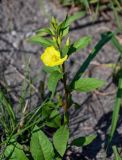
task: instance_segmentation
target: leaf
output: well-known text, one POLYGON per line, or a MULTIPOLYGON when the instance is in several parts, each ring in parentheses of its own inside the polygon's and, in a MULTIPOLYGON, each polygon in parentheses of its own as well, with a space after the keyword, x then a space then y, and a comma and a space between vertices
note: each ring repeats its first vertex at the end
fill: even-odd
POLYGON ((75 85, 74 90, 76 90, 82 92, 89 92, 101 87, 104 85, 104 81, 93 78, 82 78, 78 80, 75 82, 75 85))
POLYGON ((69 88, 73 88, 75 81, 79 79, 88 67, 90 63, 96 56, 104 45, 112 39, 113 35, 113 33, 112 32, 109 32, 105 33, 105 34, 101 36, 101 40, 97 43, 93 50, 88 56, 87 58, 78 70, 75 75, 69 86, 69 88))
POLYGON ((69 46, 65 45, 62 49, 62 57, 64 57, 68 54, 69 48, 69 46))
POLYGON ((74 145, 78 147, 81 147, 89 145, 91 142, 92 144, 92 142, 96 137, 95 133, 94 135, 84 136, 86 137, 80 137, 74 140, 73 139, 72 145, 74 145))
POLYGON ((5 148, 5 153, 4 153, 6 158, 9 158, 9 160, 28 160, 28 159, 25 154, 22 147, 19 143, 15 142, 14 142, 7 146, 6 150, 5 148))
POLYGON ((63 74, 57 71, 53 72, 52 72, 49 77, 48 80, 48 87, 49 91, 53 92, 52 93, 52 97, 54 95, 58 81, 63 77, 63 74))
POLYGON ((46 119, 48 119, 50 115, 54 109, 54 103, 48 101, 47 103, 43 105, 42 109, 42 113, 41 113, 43 118, 46 119))
POLYGON ((68 55, 70 55, 75 52, 81 49, 86 47, 91 41, 91 37, 90 36, 86 36, 80 39, 70 46, 68 53, 68 55))
POLYGON ((56 157, 56 160, 62 160, 62 158, 58 157, 56 157))
POLYGON ((78 12, 76 13, 72 16, 67 16, 63 22, 61 22, 61 23, 58 28, 58 29, 62 34, 63 37, 67 35, 69 31, 69 27, 71 23, 77 20, 85 15, 85 12, 78 12))
POLYGON ((55 110, 54 109, 50 115, 48 122, 45 124, 50 127, 57 128, 61 126, 61 116, 59 112, 60 111, 55 110))
POLYGON ((109 142, 111 142, 111 141, 116 129, 119 116, 120 107, 121 107, 122 92, 122 70, 121 70, 119 79, 118 90, 116 96, 114 107, 113 111, 112 118, 111 126, 109 134, 109 142))
POLYGON ((71 6, 72 2, 71 0, 61 0, 60 2, 65 6, 71 6))
POLYGON ((114 36, 116 35, 113 36, 111 41, 115 48, 117 48, 117 49, 122 56, 122 46, 119 42, 117 38, 114 36))
POLYGON ((115 160, 122 160, 122 159, 119 154, 118 151, 117 147, 116 146, 112 146, 113 152, 114 152, 114 156, 115 160))
POLYGON ((53 15, 50 23, 50 27, 51 29, 55 34, 55 32, 58 28, 58 21, 53 15))
POLYGON ((52 33, 50 29, 48 28, 42 28, 36 31, 36 35, 43 36, 45 36, 49 34, 50 35, 52 35, 52 33))
POLYGON ((90 8, 88 0, 83 1, 85 0, 81 0, 81 1, 84 5, 86 8, 87 9, 89 9, 90 8))
POLYGON ((73 15, 72 16, 68 16, 68 19, 67 17, 65 27, 68 26, 73 22, 84 16, 85 16, 86 12, 82 11, 81 12, 77 12, 73 15))
POLYGON ((69 130, 67 126, 65 125, 64 125, 60 127, 56 132, 53 137, 53 143, 55 148, 60 155, 61 156, 63 157, 64 153, 65 153, 68 141, 69 137, 69 130))
POLYGON ((52 160, 54 157, 54 152, 52 143, 51 143, 46 135, 40 130, 39 129, 37 126, 35 126, 33 131, 30 144, 30 148, 32 155, 34 159, 35 160, 52 160))
POLYGON ((60 32, 62 37, 65 37, 69 32, 69 26, 68 26, 64 28, 59 28, 59 32, 60 32))
POLYGON ((39 44, 43 46, 44 47, 54 46, 55 45, 54 41, 48 38, 49 39, 45 38, 44 38, 39 35, 35 35, 31 37, 27 40, 30 42, 35 44, 39 44))
POLYGON ((15 130, 16 117, 12 106, 8 99, 6 97, 3 91, 1 89, 0 91, 0 103, 4 108, 7 112, 8 116, 9 114, 10 122, 13 130, 14 128, 15 130))
POLYGON ((62 36, 65 37, 69 32, 69 27, 65 27, 67 28, 62 29, 62 36))
MULTIPOLYGON (((110 1, 110 6, 111 6, 114 17, 115 21, 116 24, 118 29, 121 31, 121 20, 119 15, 118 12, 117 8, 119 8, 119 6, 117 7, 115 7, 115 5, 113 1, 110 1)), ((118 0, 114 1, 117 2, 117 6, 119 3, 116 1, 118 0)), ((121 7, 120 6, 120 8, 121 8, 121 7)))
POLYGON ((44 65, 43 68, 44 71, 48 73, 51 73, 56 71, 60 72, 60 70, 59 66, 49 67, 44 65))
POLYGON ((98 2, 98 0, 91 0, 90 3, 92 4, 93 2, 93 4, 98 2))

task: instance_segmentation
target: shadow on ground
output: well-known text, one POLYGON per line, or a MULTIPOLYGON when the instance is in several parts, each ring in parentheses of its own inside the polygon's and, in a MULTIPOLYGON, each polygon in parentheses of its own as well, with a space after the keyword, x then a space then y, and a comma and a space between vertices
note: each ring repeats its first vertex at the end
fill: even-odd
POLYGON ((97 138, 89 145, 85 147, 83 147, 82 153, 76 157, 77 154, 73 154, 72 152, 72 157, 76 158, 74 159, 77 160, 98 160, 97 155, 100 151, 101 150, 103 150, 103 155, 99 157, 104 157, 104 160, 106 156, 109 160, 110 160, 112 155, 112 146, 114 145, 118 147, 122 147, 122 136, 119 132, 118 129, 121 125, 122 121, 122 108, 120 111, 120 117, 118 122, 117 129, 115 133, 112 141, 108 148, 106 155, 105 156, 105 152, 108 140, 108 135, 107 135, 109 128, 111 124, 112 113, 111 111, 103 115, 99 120, 96 126, 95 125, 95 130, 97 133, 97 138))

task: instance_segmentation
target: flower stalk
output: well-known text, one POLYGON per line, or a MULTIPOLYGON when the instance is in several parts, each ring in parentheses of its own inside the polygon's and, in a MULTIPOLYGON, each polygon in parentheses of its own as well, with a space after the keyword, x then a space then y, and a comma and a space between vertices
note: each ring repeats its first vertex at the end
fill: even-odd
POLYGON ((62 65, 62 67, 64 75, 63 73, 63 78, 64 92, 64 96, 65 100, 64 107, 64 111, 66 114, 68 107, 68 95, 67 84, 67 80, 65 72, 65 64, 62 65))

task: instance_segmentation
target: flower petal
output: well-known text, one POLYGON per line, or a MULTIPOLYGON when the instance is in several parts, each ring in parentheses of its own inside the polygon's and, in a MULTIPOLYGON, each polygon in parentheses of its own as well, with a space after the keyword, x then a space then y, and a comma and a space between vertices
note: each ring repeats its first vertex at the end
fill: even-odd
POLYGON ((51 47, 47 47, 44 52, 41 56, 40 58, 46 66, 52 66, 50 67, 60 65, 64 63, 65 60, 66 62, 67 56, 67 55, 63 58, 60 57, 60 52, 57 50, 52 46, 51 47))
POLYGON ((65 57, 61 59, 54 63, 56 64, 53 65, 57 66, 55 65, 61 65, 65 62, 63 61, 66 61, 68 57, 67 54, 65 57))

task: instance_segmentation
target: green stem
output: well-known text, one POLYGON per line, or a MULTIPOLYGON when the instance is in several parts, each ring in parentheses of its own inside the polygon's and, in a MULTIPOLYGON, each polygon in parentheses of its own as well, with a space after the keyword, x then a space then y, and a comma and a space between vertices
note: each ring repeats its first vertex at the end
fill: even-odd
MULTIPOLYGON (((68 89, 67 89, 67 78, 65 73, 65 63, 62 64, 62 71, 63 71, 64 98, 65 98, 65 103, 64 103, 64 112, 65 112, 65 115, 67 114, 67 110, 68 110, 68 95, 69 93, 68 93, 68 89)), ((60 52, 61 53, 63 52, 61 51, 61 44, 58 43, 58 36, 56 36, 57 45, 60 52)), ((62 38, 60 37, 62 42, 62 38)), ((62 54, 61 55, 62 55, 62 54)))
POLYGON ((65 71, 65 64, 62 65, 64 75, 63 76, 64 92, 66 93, 64 93, 65 95, 64 94, 65 98, 64 111, 66 113, 68 109, 68 94, 67 85, 66 80, 67 82, 65 71))

